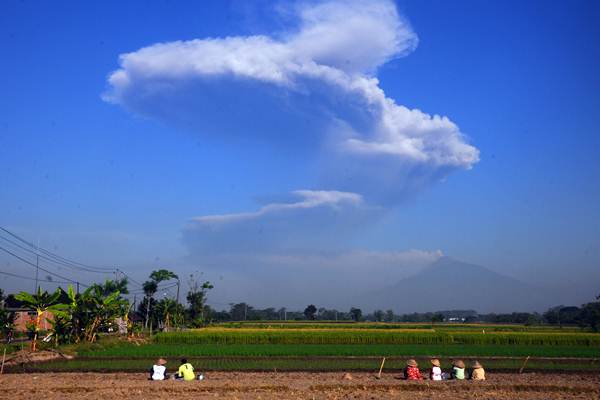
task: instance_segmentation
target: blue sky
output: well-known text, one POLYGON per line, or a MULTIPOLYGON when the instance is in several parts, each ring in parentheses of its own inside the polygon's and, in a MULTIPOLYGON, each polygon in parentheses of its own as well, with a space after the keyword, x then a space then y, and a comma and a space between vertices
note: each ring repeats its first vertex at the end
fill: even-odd
MULTIPOLYGON (((264 304, 287 300, 255 296, 267 275, 288 282, 302 275, 343 274, 353 277, 347 283, 364 281, 370 270, 381 270, 385 279, 398 279, 419 269, 442 254, 483 265, 502 273, 547 286, 566 286, 574 303, 589 300, 600 284, 600 167, 599 157, 600 50, 598 46, 600 7, 596 1, 534 2, 426 1, 370 2, 277 2, 257 1, 52 3, 7 1, 0 15, 1 80, 0 117, 0 193, 1 225, 58 253, 92 264, 119 265, 141 281, 154 268, 168 266, 183 273, 200 269, 219 283, 214 297, 224 302, 248 299, 264 304), (450 122, 438 123, 411 110, 448 117, 450 122), (109 80, 120 69, 128 81, 109 80), (426 142, 422 147, 411 148, 414 138, 426 142), (370 100, 381 89, 384 98, 370 100), (120 63, 119 55, 133 54, 120 63)), ((6 257, 1 270, 30 274, 31 270, 6 257)), ((0 278, 0 285, 17 289, 18 279, 0 278)))

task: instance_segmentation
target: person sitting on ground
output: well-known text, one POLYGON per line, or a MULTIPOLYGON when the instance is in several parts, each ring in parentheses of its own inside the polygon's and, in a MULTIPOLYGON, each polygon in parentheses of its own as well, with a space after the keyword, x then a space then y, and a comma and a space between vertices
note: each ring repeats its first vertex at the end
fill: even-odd
POLYGON ((471 374, 470 379, 475 380, 485 380, 485 372, 483 366, 477 361, 475 361, 472 365, 473 370, 472 370, 471 374))
POLYGON ((442 371, 440 367, 440 361, 437 359, 432 359, 431 361, 432 367, 429 378, 432 380, 437 381, 441 381, 443 378, 442 371))
POLYGON ((182 358, 181 360, 181 364, 175 377, 178 380, 191 381, 195 379, 194 369, 192 365, 188 362, 186 358, 182 358))
POLYGON ((424 379, 419 370, 417 362, 413 359, 409 359, 406 363, 406 366, 403 371, 404 375, 404 379, 409 380, 422 380, 424 379))
POLYGON ((166 373, 166 368, 165 366, 167 362, 164 358, 159 358, 155 364, 154 364, 150 370, 150 376, 149 380, 164 380, 168 378, 168 376, 166 373))
POLYGON ((454 360, 452 364, 453 366, 451 374, 451 379, 462 380, 466 379, 465 378, 465 366, 463 361, 461 360, 454 360))

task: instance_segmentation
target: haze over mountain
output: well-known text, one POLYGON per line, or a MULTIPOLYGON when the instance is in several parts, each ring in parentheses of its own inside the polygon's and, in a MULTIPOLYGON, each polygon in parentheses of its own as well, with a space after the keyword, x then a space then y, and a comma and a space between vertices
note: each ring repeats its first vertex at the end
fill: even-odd
POLYGON ((400 313, 429 312, 445 309, 473 309, 479 312, 543 311, 556 304, 560 299, 548 289, 536 286, 499 274, 484 267, 455 260, 449 257, 443 257, 415 275, 401 280, 397 283, 379 290, 371 291, 358 298, 358 303, 369 309, 384 309, 391 308, 400 313))

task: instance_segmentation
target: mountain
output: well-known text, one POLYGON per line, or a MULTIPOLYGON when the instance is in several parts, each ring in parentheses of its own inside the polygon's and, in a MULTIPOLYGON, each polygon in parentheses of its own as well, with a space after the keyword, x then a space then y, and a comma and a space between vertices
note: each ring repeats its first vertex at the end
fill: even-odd
POLYGON ((354 299, 354 304, 361 304, 366 310, 379 309, 392 309, 399 313, 423 312, 453 309, 473 309, 481 313, 524 311, 544 311, 551 306, 558 304, 552 292, 494 272, 484 267, 458 261, 447 257, 443 257, 417 274, 401 280, 397 283, 365 294, 354 299))

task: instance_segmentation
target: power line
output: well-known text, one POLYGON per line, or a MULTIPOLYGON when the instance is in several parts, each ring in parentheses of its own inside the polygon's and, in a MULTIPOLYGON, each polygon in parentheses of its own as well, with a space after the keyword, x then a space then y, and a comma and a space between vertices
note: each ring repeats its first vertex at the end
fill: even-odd
MULTIPOLYGON (((68 281, 72 283, 77 283, 77 281, 68 278, 38 266, 12 252, 1 246, 0 245, 0 250, 1 250, 9 254, 27 264, 35 268, 39 268, 40 270, 44 271, 49 274, 57 277, 64 280, 68 281)), ((80 285, 87 287, 89 286, 80 283, 80 285)))
MULTIPOLYGON (((32 281, 37 280, 34 278, 28 277, 3 271, 0 271, 0 275, 1 274, 22 279, 30 280, 32 281)), ((62 281, 46 280, 42 279, 38 279, 38 281, 53 283, 64 284, 70 284, 73 282, 62 281)))
POLYGON ((106 274, 109 272, 107 271, 98 271, 85 268, 81 267, 73 266, 69 264, 57 261, 42 254, 39 254, 35 251, 26 247, 25 247, 14 241, 0 235, 0 238, 14 246, 22 250, 26 251, 35 256, 62 267, 68 268, 75 271, 82 271, 106 274))
POLYGON ((132 282, 137 285, 141 287, 143 287, 144 286, 140 283, 131 278, 128 274, 123 271, 119 269, 117 269, 117 271, 123 274, 128 280, 128 282, 132 282))
MULTIPOLYGON (((175 287, 177 286, 176 282, 175 284, 172 284, 161 287, 157 287, 156 293, 157 292, 170 289, 175 287)), ((143 294, 146 292, 142 289, 137 289, 130 291, 130 294, 143 294)))
POLYGON ((23 238, 8 230, 6 228, 0 227, 0 230, 8 234, 19 241, 27 245, 32 249, 35 249, 35 254, 39 254, 37 253, 40 252, 60 263, 69 265, 73 267, 78 268, 85 270, 89 272, 103 272, 105 273, 114 272, 116 268, 115 267, 95 266, 89 265, 72 260, 61 256, 55 253, 49 251, 43 248, 39 247, 23 238))

